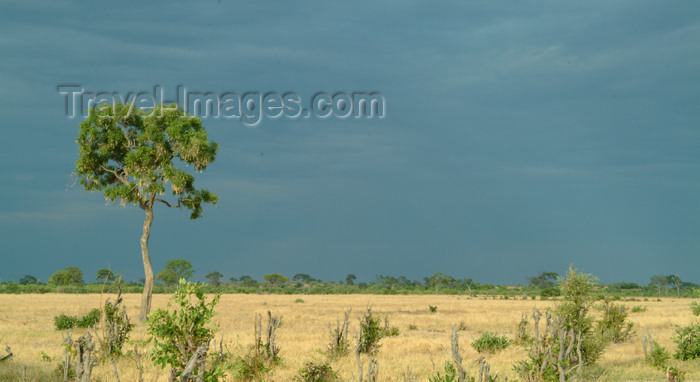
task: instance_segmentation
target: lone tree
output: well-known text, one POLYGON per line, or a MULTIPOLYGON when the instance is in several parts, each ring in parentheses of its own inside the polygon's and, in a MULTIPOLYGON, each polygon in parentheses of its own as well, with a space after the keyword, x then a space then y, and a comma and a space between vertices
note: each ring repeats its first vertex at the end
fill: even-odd
POLYGON ((202 203, 217 203, 217 195, 205 189, 199 190, 194 187, 194 176, 185 170, 185 166, 193 166, 195 171, 202 172, 215 158, 218 144, 209 141, 199 118, 189 116, 174 105, 163 107, 159 104, 147 115, 141 108, 117 103, 113 106, 105 104, 90 110, 89 117, 80 124, 80 130, 77 140, 79 152, 75 173, 80 184, 88 191, 103 191, 106 199, 114 203, 118 198, 122 206, 133 204, 145 211, 142 236, 140 242, 145 278, 139 321, 146 321, 150 308, 154 278, 148 247, 151 225, 153 221, 155 203, 159 202, 168 207, 190 209, 190 219, 198 219, 202 213, 202 203), (165 199, 167 184, 169 188, 171 201, 165 199))
POLYGON ((217 286, 220 285, 223 274, 217 271, 212 271, 205 275, 205 276, 213 286, 217 286))
POLYGON ((115 276, 113 272, 111 270, 103 268, 97 271, 97 276, 96 280, 99 281, 106 282, 110 282, 115 280, 115 276))
POLYGON ((176 277, 176 284, 181 279, 189 280, 195 272, 190 262, 186 260, 182 259, 174 259, 166 262, 165 270, 169 270, 173 271, 176 277))

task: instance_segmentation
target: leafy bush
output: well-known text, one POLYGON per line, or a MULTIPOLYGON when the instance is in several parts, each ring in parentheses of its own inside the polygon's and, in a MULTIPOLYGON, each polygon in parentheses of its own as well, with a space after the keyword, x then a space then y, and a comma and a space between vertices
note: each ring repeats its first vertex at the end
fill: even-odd
POLYGON ((303 303, 306 301, 302 300, 304 299, 298 298, 293 302, 298 303, 303 303))
POLYGON ((631 312, 634 313, 644 312, 648 309, 647 308, 646 306, 637 305, 637 306, 632 307, 631 312))
POLYGON ((432 313, 436 313, 437 311, 437 306, 435 306, 429 305, 429 311, 432 313))
POLYGON ((394 326, 389 326, 389 322, 387 317, 385 317, 384 322, 384 328, 382 328, 382 337, 387 337, 398 336, 400 333, 399 328, 394 326))
POLYGON ((700 357, 700 323, 696 323, 688 326, 676 329, 676 334, 672 340, 677 344, 677 351, 674 355, 674 358, 685 360, 694 359, 700 357))
POLYGON ((88 314, 84 316, 77 320, 76 326, 80 328, 88 328, 94 325, 100 321, 100 310, 97 308, 93 308, 88 314))
POLYGON ((486 352, 490 353, 494 353, 505 349, 513 342, 504 335, 499 337, 498 334, 489 332, 483 332, 481 336, 470 344, 477 352, 482 353, 486 352))
POLYGON ((435 375, 429 378, 429 382, 458 382, 458 378, 456 369, 452 363, 448 361, 445 361, 444 370, 445 374, 442 376, 438 370, 435 375))
POLYGON ((122 305, 121 290, 121 284, 119 280, 118 284, 119 292, 116 300, 113 304, 109 299, 105 302, 104 311, 105 318, 104 325, 104 339, 101 344, 101 349, 103 353, 109 356, 118 356, 122 355, 122 347, 133 327, 126 312, 126 308, 122 305))
POLYGON ((267 365, 263 357, 259 354, 256 355, 253 350, 249 354, 243 357, 238 357, 233 368, 236 372, 238 380, 245 381, 265 381, 264 376, 271 370, 267 365))
POLYGON ((312 362, 307 362, 303 368, 299 370, 299 374, 293 379, 298 382, 333 382, 340 381, 338 374, 334 371, 330 365, 326 363, 319 365, 312 362))
POLYGON ((605 299, 603 305, 603 317, 597 324, 596 328, 602 337, 615 343, 620 343, 625 341, 631 337, 631 329, 634 323, 626 322, 628 315, 624 305, 614 305, 610 300, 605 299))
MULTIPOLYGON (((611 341, 610 337, 605 332, 605 323, 598 328, 594 327, 594 319, 589 314, 594 298, 593 291, 596 279, 589 274, 581 273, 571 265, 565 279, 561 281, 561 289, 566 299, 555 306, 555 314, 564 320, 564 325, 568 328, 573 329, 575 333, 580 333, 582 338, 581 347, 581 355, 585 365, 590 365, 594 364, 611 341)), ((572 353, 571 363, 577 364, 577 355, 572 353)))
POLYGON ((540 292, 540 296, 543 297, 557 297, 561 295, 561 293, 560 289, 555 287, 554 287, 544 289, 540 292))
POLYGON ((209 344, 214 337, 216 328, 211 325, 211 319, 215 315, 214 308, 219 301, 220 295, 216 295, 208 304, 199 283, 192 283, 180 278, 179 287, 168 302, 168 307, 174 304, 180 308, 176 311, 158 309, 149 315, 148 330, 154 345, 151 355, 151 359, 154 364, 163 368, 169 365, 171 369, 171 380, 180 379, 189 361, 195 357, 199 358, 191 372, 193 376, 202 372, 206 381, 215 381, 225 376, 227 370, 231 368, 228 354, 224 354, 223 349, 217 354, 208 354, 209 344), (206 366, 205 370, 199 369, 206 366))
POLYGON ((371 306, 368 306, 367 311, 360 320, 360 333, 358 347, 360 353, 369 354, 371 355, 376 353, 380 346, 379 342, 384 336, 384 332, 379 323, 379 319, 373 316, 371 310, 371 306))
POLYGON ((69 316, 64 314, 60 314, 54 317, 54 325, 57 330, 63 330, 70 329, 74 328, 78 320, 77 316, 69 316))
POLYGON ((666 366, 666 362, 672 357, 667 350, 656 342, 652 340, 651 343, 650 360, 653 366, 659 368, 663 368, 666 366))
POLYGON ((692 302, 690 305, 691 310, 694 315, 696 316, 700 316, 700 305, 697 304, 697 302, 692 302))

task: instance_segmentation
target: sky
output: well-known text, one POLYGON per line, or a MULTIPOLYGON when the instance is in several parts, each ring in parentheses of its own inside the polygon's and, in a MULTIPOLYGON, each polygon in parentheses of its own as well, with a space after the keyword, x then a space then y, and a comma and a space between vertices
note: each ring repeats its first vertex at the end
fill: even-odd
POLYGON ((605 282, 636 282, 646 285, 653 274, 677 274, 685 281, 700 282, 700 71, 700 3, 652 1, 514 2, 497 1, 439 3, 408 1, 322 2, 175 1, 96 3, 21 0, 0 3, 0 261, 0 281, 16 281, 28 273, 44 281, 56 270, 78 265, 89 283, 100 268, 112 268, 132 281, 144 277, 139 243, 144 216, 142 209, 106 203, 102 193, 84 191, 72 176, 78 155, 76 139, 82 116, 68 118, 60 85, 76 85, 87 92, 150 92, 158 85, 171 100, 180 86, 199 93, 296 93, 307 104, 316 93, 376 92, 385 98, 382 118, 267 118, 254 127, 236 119, 203 118, 210 139, 221 145, 214 163, 196 177, 195 185, 218 193, 218 205, 206 207, 202 219, 191 221, 186 211, 156 207, 149 249, 156 273, 172 258, 191 261, 198 280, 215 269, 228 277, 305 273, 323 280, 342 280, 349 272, 366 282, 381 274, 420 279, 437 271, 481 282, 516 285, 543 271, 564 273, 570 263, 605 282))

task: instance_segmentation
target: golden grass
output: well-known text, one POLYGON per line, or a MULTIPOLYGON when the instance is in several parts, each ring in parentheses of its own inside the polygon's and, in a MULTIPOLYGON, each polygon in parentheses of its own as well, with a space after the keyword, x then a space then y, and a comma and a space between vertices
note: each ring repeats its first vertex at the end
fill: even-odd
MULTIPOLYGON (((468 328, 460 333, 460 347, 466 363, 479 357, 469 344, 484 331, 493 331, 513 337, 522 312, 530 312, 534 305, 543 310, 553 305, 551 301, 517 300, 496 300, 458 296, 298 295, 223 295, 217 309, 216 323, 220 325, 219 335, 224 334, 224 343, 228 343, 235 354, 243 354, 253 342, 253 324, 256 313, 265 314, 267 310, 283 317, 283 325, 278 331, 278 343, 281 348, 282 365, 275 367, 269 379, 276 381, 291 381, 306 361, 326 362, 324 352, 329 341, 328 324, 352 307, 351 336, 358 332, 357 318, 371 302, 375 314, 389 319, 391 325, 400 328, 400 336, 383 339, 378 357, 380 381, 402 381, 408 367, 418 380, 425 381, 450 358, 450 331, 452 324, 464 323, 468 328), (438 306, 437 313, 429 313, 429 305, 438 306), (295 303, 296 299, 303 299, 304 303, 295 303), (411 324, 417 329, 408 330, 411 324)), ((58 314, 82 315, 101 304, 107 296, 90 295, 46 294, 42 295, 0 295, 0 344, 10 344, 15 355, 11 361, 0 366, 0 379, 20 380, 23 373, 31 380, 46 380, 63 356, 61 331, 54 330, 53 317, 58 314), (53 360, 42 360, 42 351, 53 360)), ((626 343, 610 345, 599 363, 588 372, 587 378, 593 380, 661 380, 663 373, 644 363, 640 336, 626 343)), ((648 326, 658 342, 672 352, 676 349, 671 339, 675 332, 674 325, 687 325, 695 320, 688 306, 691 300, 666 298, 660 301, 621 302, 627 306, 644 305, 647 311, 629 314, 637 330, 648 326)), ((501 353, 486 356, 493 373, 515 379, 513 364, 525 358, 525 350, 512 346, 501 353)), ((345 380, 350 380, 357 367, 353 355, 329 361, 345 380)), ((121 381, 135 381, 137 376, 134 361, 126 358, 119 361, 121 381)), ((145 356, 145 381, 166 381, 168 371, 153 367, 145 356)), ((700 362, 670 362, 688 371, 687 380, 700 380, 700 362)), ((131 294, 123 297, 131 318, 137 316, 141 295, 131 294)), ((115 379, 109 364, 101 364, 94 371, 95 380, 110 381, 115 379)), ((153 308, 165 308, 169 295, 154 295, 153 308)), ((137 325, 131 337, 138 339, 146 338, 146 325, 137 325)), ((77 329, 73 335, 74 341, 84 330, 77 329)))

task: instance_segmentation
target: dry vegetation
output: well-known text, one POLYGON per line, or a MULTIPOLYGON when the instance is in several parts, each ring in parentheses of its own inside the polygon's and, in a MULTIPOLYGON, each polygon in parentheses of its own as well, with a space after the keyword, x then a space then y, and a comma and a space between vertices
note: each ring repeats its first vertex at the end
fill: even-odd
MULTIPOLYGON (((451 325, 463 322, 467 328, 460 332, 460 346, 466 364, 479 356, 469 345, 483 331, 499 332, 514 338, 522 312, 531 312, 533 305, 543 310, 551 306, 552 302, 527 299, 495 300, 463 296, 293 295, 223 295, 216 311, 215 322, 220 325, 219 336, 224 335, 224 343, 229 343, 234 354, 243 354, 253 342, 254 319, 257 313, 265 314, 269 310, 284 317, 277 339, 281 352, 282 364, 274 368, 269 380, 291 381, 306 361, 325 362, 329 338, 328 323, 334 324, 348 308, 352 308, 350 337, 358 332, 357 318, 371 301, 375 315, 389 318, 390 324, 399 328, 400 336, 384 338, 378 356, 380 381, 404 381, 407 368, 420 381, 425 381, 449 359, 451 325), (437 306, 437 313, 429 312, 429 305, 437 306)), ((9 344, 15 356, 0 366, 0 380, 21 380, 24 374, 28 380, 47 380, 63 356, 61 331, 54 330, 53 317, 58 314, 82 315, 104 303, 107 296, 88 295, 47 294, 43 295, 0 295, 0 345, 9 344), (50 359, 42 358, 42 350, 50 359)), ((637 334, 630 342, 610 345, 598 365, 588 370, 586 380, 662 380, 663 373, 643 362, 641 335, 637 334)), ((629 314, 636 330, 647 327, 661 345, 673 352, 676 346, 671 340, 675 325, 687 325, 695 320, 688 305, 692 300, 667 298, 659 302, 654 298, 649 301, 621 302, 630 309, 637 305, 647 306, 646 311, 629 314)), ((506 375, 512 380, 517 377, 511 366, 525 357, 525 352, 517 346, 512 346, 502 352, 487 356, 493 374, 506 375)), ((357 373, 354 356, 329 361, 345 381, 357 373)), ((122 381, 136 381, 136 365, 129 357, 118 362, 122 381)), ((165 381, 168 372, 155 368, 145 356, 145 381, 165 381)), ((687 380, 700 380, 700 361, 670 362, 688 371, 687 380)), ((111 368, 106 362, 93 371, 94 380, 107 381, 115 380, 111 368)), ((130 315, 135 318, 139 311, 140 295, 132 294, 123 296, 130 315)), ((154 295, 154 308, 165 307, 169 295, 154 295)), ((131 338, 142 339, 146 337, 146 325, 137 325, 131 338)), ((84 330, 76 329, 72 337, 77 338, 84 330)), ((129 344, 125 350, 134 349, 129 344)))

